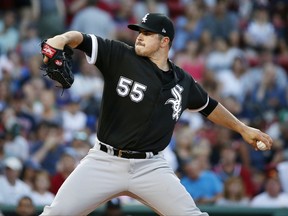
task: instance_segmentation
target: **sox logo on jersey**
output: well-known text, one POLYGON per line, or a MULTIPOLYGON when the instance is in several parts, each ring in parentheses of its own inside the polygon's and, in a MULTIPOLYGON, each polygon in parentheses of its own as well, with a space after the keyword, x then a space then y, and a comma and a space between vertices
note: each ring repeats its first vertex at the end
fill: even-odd
POLYGON ((173 113, 172 114, 172 119, 177 121, 179 119, 182 108, 181 104, 182 102, 182 96, 181 94, 184 88, 181 86, 177 84, 176 86, 171 89, 171 92, 174 97, 175 98, 170 98, 165 102, 165 106, 167 104, 172 104, 173 113))

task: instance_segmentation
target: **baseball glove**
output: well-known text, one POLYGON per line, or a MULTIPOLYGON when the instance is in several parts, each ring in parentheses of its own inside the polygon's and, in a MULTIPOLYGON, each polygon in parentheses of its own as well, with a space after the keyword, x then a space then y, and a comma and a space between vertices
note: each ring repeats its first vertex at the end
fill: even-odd
POLYGON ((66 44, 63 50, 57 49, 53 47, 46 43, 47 40, 43 40, 41 44, 41 51, 42 55, 47 57, 48 58, 48 62, 44 64, 40 69, 46 72, 45 76, 47 75, 50 79, 58 81, 62 86, 63 89, 67 89, 70 88, 74 81, 74 76, 72 72, 72 60, 73 50, 67 45, 66 44))

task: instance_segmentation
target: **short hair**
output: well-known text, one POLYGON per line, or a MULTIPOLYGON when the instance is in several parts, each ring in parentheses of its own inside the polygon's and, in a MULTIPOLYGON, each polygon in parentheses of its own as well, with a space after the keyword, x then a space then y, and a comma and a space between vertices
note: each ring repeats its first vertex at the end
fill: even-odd
MULTIPOLYGON (((158 34, 159 39, 161 40, 165 37, 166 37, 168 36, 164 36, 160 34, 158 34)), ((169 48, 173 47, 172 46, 172 41, 169 37, 169 48)))

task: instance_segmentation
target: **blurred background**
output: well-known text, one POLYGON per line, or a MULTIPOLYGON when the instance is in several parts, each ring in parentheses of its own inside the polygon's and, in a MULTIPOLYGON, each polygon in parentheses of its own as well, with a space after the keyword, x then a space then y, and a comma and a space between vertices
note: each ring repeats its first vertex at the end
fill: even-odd
MULTIPOLYGON (((267 133, 275 140, 271 151, 256 151, 246 144, 238 134, 226 129, 212 124, 198 113, 185 111, 177 124, 171 142, 165 151, 165 156, 178 177, 199 206, 213 215, 288 215, 288 19, 288 0, 282 0, 92 0, 0 0, 0 7, 0 212, 4 215, 37 215, 45 205, 50 204, 61 185, 94 144, 95 136, 103 86, 103 80, 100 72, 95 67, 88 64, 83 54, 75 49, 73 67, 75 81, 71 89, 63 91, 39 70, 42 63, 40 44, 42 40, 69 30, 75 30, 121 41, 133 45, 137 34, 127 29, 127 24, 141 21, 142 17, 149 12, 159 12, 168 15, 174 22, 176 33, 169 55, 172 60, 190 74, 216 99, 226 106, 233 114, 246 123, 267 133)), ((95 215, 156 215, 137 201, 128 197, 120 197, 109 202, 93 213, 95 215)))

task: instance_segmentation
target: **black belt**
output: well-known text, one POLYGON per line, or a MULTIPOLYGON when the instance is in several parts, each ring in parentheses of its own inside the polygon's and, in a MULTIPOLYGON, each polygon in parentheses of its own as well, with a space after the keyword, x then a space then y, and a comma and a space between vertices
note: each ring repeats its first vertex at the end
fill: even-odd
MULTIPOLYGON (((114 148, 113 147, 113 152, 110 152, 115 156, 123 158, 132 159, 146 159, 147 157, 147 156, 146 152, 140 152, 125 150, 121 150, 114 148)), ((99 142, 100 148, 100 150, 105 152, 108 153, 108 147, 106 145, 99 142)), ((151 152, 150 154, 152 153, 152 155, 157 155, 158 153, 159 152, 151 152)))

